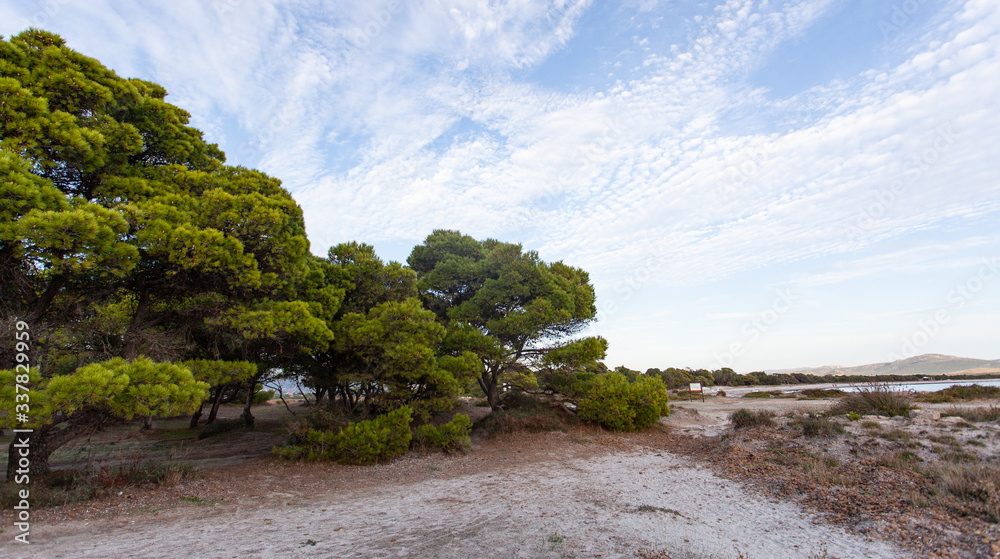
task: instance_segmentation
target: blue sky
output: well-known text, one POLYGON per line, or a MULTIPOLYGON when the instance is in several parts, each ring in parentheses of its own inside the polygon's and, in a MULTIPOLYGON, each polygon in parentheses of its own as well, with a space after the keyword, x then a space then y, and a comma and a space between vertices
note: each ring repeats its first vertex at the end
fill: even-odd
POLYGON ((687 2, 558 0, 366 2, 220 0, 155 2, 53 0, 0 3, 0 34, 9 35, 32 24, 59 33, 77 50, 97 58, 120 73, 160 82, 233 163, 256 167, 281 179, 304 209, 313 252, 321 254, 338 241, 358 240, 373 244, 384 258, 401 260, 436 227, 511 241, 589 271, 598 293, 599 320, 591 330, 610 339, 608 363, 636 368, 683 366, 752 370, 879 362, 926 352, 1000 359, 1000 82, 1000 4, 990 0, 873 2, 860 0, 687 2))

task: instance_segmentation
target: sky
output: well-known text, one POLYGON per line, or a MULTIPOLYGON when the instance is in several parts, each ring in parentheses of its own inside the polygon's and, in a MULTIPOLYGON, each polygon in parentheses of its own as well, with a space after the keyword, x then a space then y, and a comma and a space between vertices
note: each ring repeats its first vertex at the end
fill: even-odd
POLYGON ((121 75, 164 84, 171 102, 191 112, 191 123, 226 152, 229 163, 257 168, 280 179, 302 207, 313 253, 350 239, 372 244, 384 259, 401 261, 435 229, 456 229, 475 238, 518 242, 547 261, 561 261, 588 271, 597 294, 598 319, 586 333, 609 339, 609 366, 731 368, 741 372, 815 366, 876 363, 928 353, 1000 359, 1000 3, 993 0, 590 1, 586 0, 265 1, 251 0, 0 0, 0 34, 8 36, 32 25, 58 33, 76 50, 98 59, 121 75))

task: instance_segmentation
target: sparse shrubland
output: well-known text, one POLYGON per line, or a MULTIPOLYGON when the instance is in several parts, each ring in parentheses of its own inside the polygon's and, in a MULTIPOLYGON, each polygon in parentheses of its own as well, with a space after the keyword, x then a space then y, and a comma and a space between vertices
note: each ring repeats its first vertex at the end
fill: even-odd
POLYGON ((893 389, 889 384, 873 383, 866 385, 859 386, 856 392, 851 392, 840 398, 830 411, 831 415, 843 415, 853 412, 860 415, 907 416, 913 408, 914 398, 913 393, 893 389))

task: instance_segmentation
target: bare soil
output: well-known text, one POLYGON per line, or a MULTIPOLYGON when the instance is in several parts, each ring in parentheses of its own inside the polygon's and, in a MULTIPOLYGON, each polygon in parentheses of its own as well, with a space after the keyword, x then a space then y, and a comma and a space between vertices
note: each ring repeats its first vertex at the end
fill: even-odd
MULTIPOLYGON (((86 468, 144 457, 149 460, 191 464, 197 470, 174 485, 110 487, 95 500, 32 510, 31 547, 13 543, 12 511, 0 511, 0 557, 176 557, 181 549, 185 555, 213 557, 635 557, 639 555, 676 558, 781 557, 863 557, 992 556, 989 539, 1000 541, 996 526, 979 520, 955 524, 952 512, 928 507, 878 507, 898 488, 886 473, 866 486, 872 498, 859 500, 801 476, 805 462, 767 460, 767 449, 793 449, 796 456, 819 443, 782 430, 740 439, 726 428, 728 414, 738 407, 773 409, 780 415, 800 409, 822 410, 830 401, 710 398, 705 402, 672 402, 674 413, 653 431, 641 434, 613 434, 584 426, 560 432, 510 435, 475 441, 470 453, 455 455, 413 453, 391 463, 367 467, 277 461, 269 456, 271 446, 284 443, 287 412, 280 404, 255 408, 258 431, 237 431, 198 441, 181 420, 156 423, 157 430, 143 433, 128 425, 63 450, 53 463, 60 468, 86 468)), ((489 411, 466 402, 462 412, 481 416, 489 411)))

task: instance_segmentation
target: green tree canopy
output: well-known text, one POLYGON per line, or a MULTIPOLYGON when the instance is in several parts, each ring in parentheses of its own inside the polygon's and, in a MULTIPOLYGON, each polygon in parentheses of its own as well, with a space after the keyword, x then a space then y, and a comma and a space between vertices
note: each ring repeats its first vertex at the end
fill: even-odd
POLYGON ((596 314, 594 290, 585 271, 560 262, 544 263, 534 251, 523 251, 520 245, 491 240, 479 241, 455 231, 436 230, 420 245, 414 248, 407 261, 418 277, 418 288, 426 306, 450 329, 444 345, 455 354, 468 350, 480 358, 484 366, 478 380, 492 408, 500 406, 499 385, 505 374, 523 371, 523 367, 551 367, 563 364, 581 364, 603 358, 608 344, 602 337, 572 339, 593 320, 596 314))
MULTIPOLYGON (((190 414, 207 396, 209 384, 196 380, 189 369, 181 365, 154 362, 146 358, 139 358, 131 361, 115 358, 108 361, 90 364, 79 368, 70 374, 44 379, 36 373, 25 374, 18 371, 0 371, 0 427, 33 428, 30 441, 32 471, 47 471, 50 453, 74 438, 93 432, 114 421, 132 419, 138 416, 190 414), (26 402, 29 407, 28 422, 18 421, 17 405, 26 402), (17 398, 25 393, 16 387, 29 385, 30 380, 30 399, 17 398)), ((18 463, 15 445, 18 441, 16 436, 8 451, 7 479, 12 480, 18 463)))
MULTIPOLYGON (((343 292, 322 284, 309 250, 301 210, 278 180, 250 169, 225 165, 225 155, 190 125, 190 114, 166 101, 166 89, 152 82, 123 78, 97 61, 71 50, 58 35, 30 29, 0 44, 0 361, 13 362, 12 330, 20 319, 30 325, 33 366, 53 389, 72 383, 112 408, 122 397, 80 375, 92 364, 120 357, 131 363, 142 355, 157 361, 197 358, 239 360, 266 363, 305 351, 324 351, 334 337, 324 318, 336 312, 343 292)), ((50 429, 38 436, 55 436, 50 429)))

